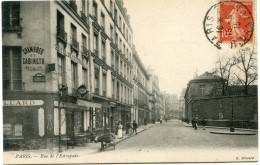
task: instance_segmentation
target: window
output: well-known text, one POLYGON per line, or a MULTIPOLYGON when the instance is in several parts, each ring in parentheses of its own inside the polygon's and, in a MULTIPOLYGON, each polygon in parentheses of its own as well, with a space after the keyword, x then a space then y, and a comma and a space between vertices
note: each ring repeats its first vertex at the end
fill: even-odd
POLYGON ((116 68, 117 73, 119 68, 118 67, 119 61, 119 57, 117 55, 116 60, 116 65, 115 63, 116 68))
POLYGON ((94 13, 92 13, 96 20, 97 18, 97 4, 94 0, 93 2, 93 11, 92 12, 94 13))
POLYGON ((113 27, 114 26, 110 25, 110 37, 112 41, 113 39, 113 27))
POLYGON ((118 15, 117 17, 117 9, 115 7, 114 12, 114 17, 116 24, 118 24, 117 19, 118 15))
POLYGON ((22 83, 21 64, 21 47, 3 47, 3 51, 2 55, 3 59, 2 63, 3 69, 3 89, 6 90, 21 90, 22 88, 22 83))
POLYGON ((115 37, 115 42, 118 46, 118 34, 116 32, 115 37))
POLYGON ((66 83, 65 80, 66 82, 65 75, 65 58, 60 56, 58 56, 58 84, 62 85, 66 85, 66 83))
POLYGON ((105 28, 105 16, 101 11, 101 26, 104 30, 105 28))
POLYGON ((122 50, 122 40, 120 38, 119 49, 122 50))
POLYGON ((102 55, 103 61, 106 61, 106 44, 103 40, 102 42, 102 55))
POLYGON ((105 81, 107 81, 106 77, 106 73, 103 73, 102 82, 103 96, 106 96, 106 86, 107 82, 105 81))
POLYGON ((76 0, 70 0, 69 2, 71 3, 69 3, 71 8, 76 12, 77 12, 77 9, 76 0))
POLYGON ((115 87, 115 81, 113 77, 112 79, 111 88, 112 92, 112 96, 113 100, 115 96, 115 92, 114 89, 115 91, 114 85, 115 87))
POLYGON ((87 0, 82 0, 82 12, 85 13, 86 13, 86 5, 85 1, 87 0))
POLYGON ((112 0, 110 0, 110 11, 111 15, 113 11, 113 4, 112 0))
POLYGON ((111 66, 114 70, 114 53, 115 52, 111 51, 111 66))
POLYGON ((125 86, 124 91, 125 97, 124 101, 126 104, 127 95, 127 91, 125 86))
POLYGON ((87 52, 87 40, 85 35, 83 33, 82 35, 82 54, 85 54, 86 56, 87 52))
POLYGON ((64 17, 58 10, 57 12, 57 34, 58 38, 59 38, 63 41, 67 42, 67 34, 64 30, 64 17))
POLYGON ((121 77, 123 73, 122 70, 123 72, 123 67, 122 60, 120 62, 120 73, 121 77))
POLYGON ((71 62, 71 71, 72 77, 71 75, 72 85, 72 89, 73 91, 76 90, 77 86, 77 64, 73 62, 71 62))
POLYGON ((123 33, 125 36, 125 23, 123 23, 123 33))
POLYGON ((117 82, 117 92, 116 90, 117 96, 117 100, 119 100, 119 99, 120 87, 119 89, 120 85, 119 87, 119 82, 117 82))
POLYGON ((2 22, 3 30, 10 30, 19 31, 21 30, 20 25, 20 2, 16 2, 14 1, 12 2, 3 2, 2 5, 2 22))
POLYGON ((123 85, 121 83, 121 102, 123 102, 123 85))
POLYGON ((88 85, 88 70, 87 69, 83 67, 82 77, 83 81, 83 83, 86 87, 87 89, 88 85))
POLYGON ((119 16, 119 25, 120 31, 122 26, 121 16, 119 16))
POLYGON ((122 53, 125 54, 125 44, 123 44, 123 48, 122 53))
POLYGON ((98 34, 96 33, 94 33, 94 41, 93 39, 94 43, 94 50, 97 56, 98 56, 98 34))
POLYGON ((200 85, 200 92, 201 96, 204 96, 205 94, 205 85, 200 85))
POLYGON ((76 27, 72 24, 71 25, 71 43, 72 47, 76 49, 77 51, 79 44, 77 41, 77 31, 76 27))
POLYGON ((94 81, 95 89, 95 94, 99 94, 99 68, 95 67, 95 83, 94 81))

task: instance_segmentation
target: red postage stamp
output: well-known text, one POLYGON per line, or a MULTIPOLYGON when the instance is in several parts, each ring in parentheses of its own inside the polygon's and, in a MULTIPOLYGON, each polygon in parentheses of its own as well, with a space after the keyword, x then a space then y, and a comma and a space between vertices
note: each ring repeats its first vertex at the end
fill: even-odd
POLYGON ((253 12, 253 1, 224 1, 219 4, 219 27, 221 28, 221 32, 219 34, 219 40, 223 42, 251 42, 253 39, 252 35, 253 31, 253 16, 252 18, 253 12))

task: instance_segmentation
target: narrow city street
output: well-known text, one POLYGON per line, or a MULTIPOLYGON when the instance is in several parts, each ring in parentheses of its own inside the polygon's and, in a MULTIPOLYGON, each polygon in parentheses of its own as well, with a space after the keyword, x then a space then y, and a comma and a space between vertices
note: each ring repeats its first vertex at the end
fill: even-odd
MULTIPOLYGON (((58 153, 47 151, 47 152, 38 150, 32 151, 23 151, 19 153, 30 153, 33 158, 42 158, 42 153, 46 153, 48 158, 51 154, 55 155, 53 159, 43 159, 47 163, 51 162, 57 158, 63 158, 62 161, 68 163, 77 161, 78 162, 101 163, 105 162, 110 163, 116 162, 120 163, 127 162, 203 162, 212 162, 220 160, 233 161, 238 161, 257 160, 258 154, 257 148, 258 144, 257 140, 259 135, 235 135, 213 134, 209 131, 216 131, 222 129, 212 128, 207 128, 203 131, 202 127, 195 131, 192 127, 185 127, 180 120, 170 120, 166 123, 164 120, 162 124, 158 123, 148 129, 141 132, 118 143, 115 150, 111 147, 107 147, 104 151, 100 151, 100 143, 88 143, 88 145, 84 147, 77 147, 64 150, 62 153, 58 153), (75 158, 68 158, 68 157, 77 155, 75 158)), ((11 156, 16 156, 11 151, 4 154, 11 156)))

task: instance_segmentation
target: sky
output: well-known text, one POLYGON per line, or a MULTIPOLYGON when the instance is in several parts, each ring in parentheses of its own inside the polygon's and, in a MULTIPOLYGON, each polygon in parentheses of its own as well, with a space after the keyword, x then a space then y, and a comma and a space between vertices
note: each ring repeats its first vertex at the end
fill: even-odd
POLYGON ((190 0, 124 0, 124 4, 130 17, 130 21, 133 31, 133 42, 140 57, 143 63, 146 67, 150 66, 159 77, 159 84, 160 90, 172 94, 180 95, 182 89, 187 87, 187 83, 192 79, 196 71, 198 75, 202 74, 207 71, 211 71, 215 64, 217 57, 218 49, 210 43, 207 39, 203 29, 203 21, 207 11, 217 1, 199 0, 194 1, 190 0))

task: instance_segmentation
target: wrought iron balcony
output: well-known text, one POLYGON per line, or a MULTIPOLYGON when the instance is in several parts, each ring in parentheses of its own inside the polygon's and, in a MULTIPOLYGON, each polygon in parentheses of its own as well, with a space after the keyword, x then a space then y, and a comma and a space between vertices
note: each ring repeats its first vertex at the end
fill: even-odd
POLYGON ((87 17, 83 11, 81 11, 81 17, 83 21, 87 24, 88 24, 88 20, 87 17))
POLYGON ((94 50, 94 53, 97 57, 98 55, 98 50, 94 50))
POLYGON ((99 88, 95 88, 95 94, 99 95, 99 88))
POLYGON ((86 47, 82 46, 82 54, 86 56, 88 55, 88 51, 86 47))
POLYGON ((71 45, 72 49, 76 50, 74 51, 79 51, 79 43, 76 39, 72 37, 71 40, 71 45))
POLYGON ((102 59, 105 63, 106 61, 106 57, 104 56, 102 56, 102 59))
POLYGON ((69 2, 71 8, 76 12, 77 12, 77 6, 75 1, 71 0, 70 0, 70 4, 69 2))
POLYGON ((61 41, 65 43, 67 43, 67 33, 61 28, 57 28, 57 38, 61 41))

